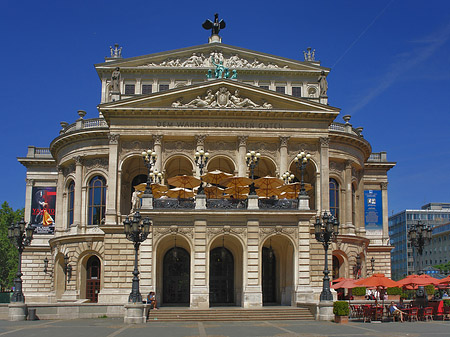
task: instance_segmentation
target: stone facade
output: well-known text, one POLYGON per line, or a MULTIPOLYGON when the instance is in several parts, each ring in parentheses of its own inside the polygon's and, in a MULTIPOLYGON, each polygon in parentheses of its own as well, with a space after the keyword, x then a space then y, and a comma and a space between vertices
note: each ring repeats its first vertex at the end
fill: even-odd
POLYGON ((178 200, 156 199, 146 200, 139 213, 152 220, 150 234, 139 250, 139 264, 141 292, 155 291, 160 304, 185 304, 194 309, 205 309, 220 302, 252 309, 270 302, 289 306, 317 304, 321 290, 324 264, 324 249, 315 239, 313 224, 317 215, 335 208, 340 224, 340 234, 331 247, 328 262, 336 276, 350 277, 358 254, 362 259, 364 277, 367 270, 366 262, 375 257, 378 271, 390 276, 390 249, 387 226, 387 171, 395 165, 373 150, 359 128, 354 129, 346 115, 344 123, 335 122, 340 110, 328 105, 328 97, 319 95, 318 78, 329 74, 329 69, 321 66, 319 61, 296 61, 216 43, 127 59, 120 56, 95 65, 102 84, 102 92, 98 118, 86 119, 83 111, 73 124, 61 122, 62 129, 47 149, 30 148, 27 156, 18 159, 27 168, 26 221, 30 221, 32 186, 57 187, 54 235, 36 235, 33 244, 24 251, 24 291, 28 302, 47 302, 96 300, 100 303, 126 303, 130 291, 134 257, 133 245, 123 234, 123 221, 131 212, 131 196, 134 186, 144 182, 148 172, 140 153, 152 148, 157 157, 154 169, 164 174, 162 184, 169 178, 184 174, 198 176, 200 172, 194 161, 194 152, 208 150, 210 158, 204 171, 220 170, 238 176, 249 176, 244 154, 253 150, 262 154, 254 175, 280 177, 288 170, 299 180, 300 173, 293 160, 300 151, 311 153, 311 159, 305 170, 305 182, 309 185, 307 201, 300 208, 295 199, 288 203, 273 203, 268 209, 256 198, 242 199, 242 207, 213 207, 210 200, 196 196, 193 203, 181 204, 178 200), (364 193, 366 189, 381 190, 383 195, 383 229, 378 233, 367 234, 364 225, 364 193), (210 57, 226 60, 226 65, 237 71, 237 79, 207 78, 210 57), (214 263, 226 258, 230 270, 224 279, 218 279, 212 270, 214 263), (337 183, 337 199, 330 200, 330 178, 337 183), (73 271, 69 280, 65 272, 64 256, 68 256, 73 271), (47 272, 43 272, 43 259, 50 260, 47 272), (226 290, 226 297, 218 296, 219 291, 226 290), (215 262, 215 251, 223 251, 215 262), (184 288, 180 294, 170 287, 184 288), (184 255, 184 265, 176 265, 184 255))

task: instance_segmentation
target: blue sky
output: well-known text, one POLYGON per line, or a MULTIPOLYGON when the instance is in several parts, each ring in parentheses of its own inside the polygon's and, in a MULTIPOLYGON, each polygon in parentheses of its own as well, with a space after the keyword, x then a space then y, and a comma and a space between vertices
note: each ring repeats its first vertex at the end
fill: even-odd
POLYGON ((447 101, 450 93, 450 2, 442 0, 416 1, 389 0, 367 1, 218 1, 172 2, 97 0, 72 2, 64 1, 19 1, 3 0, 0 5, 0 15, 2 80, 0 85, 1 113, 0 135, 3 146, 3 164, 0 168, 0 202, 8 201, 13 208, 23 207, 25 200, 25 169, 15 158, 27 154, 27 146, 48 147, 52 139, 58 135, 60 121, 75 122, 79 108, 87 111, 87 118, 97 117, 96 105, 100 102, 100 82, 92 64, 103 62, 109 51, 109 46, 117 42, 123 47, 123 57, 131 57, 206 43, 209 35, 200 24, 216 12, 227 22, 227 28, 220 32, 224 43, 294 59, 303 60, 302 51, 311 45, 323 66, 332 68, 329 77, 329 104, 342 109, 337 121, 342 122, 342 115, 351 114, 353 127, 364 127, 363 135, 371 142, 374 152, 387 151, 388 160, 397 162, 397 166, 389 172, 389 213, 418 207, 429 202, 450 202, 450 109, 447 101))

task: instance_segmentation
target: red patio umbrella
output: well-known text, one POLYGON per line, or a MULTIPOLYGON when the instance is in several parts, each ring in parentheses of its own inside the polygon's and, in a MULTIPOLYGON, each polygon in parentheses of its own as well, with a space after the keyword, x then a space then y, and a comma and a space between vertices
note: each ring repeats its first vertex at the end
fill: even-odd
POLYGON ((442 284, 440 285, 444 284, 444 285, 446 284, 450 284, 450 275, 448 276, 443 279, 439 280, 439 284, 442 284))
POLYGON ((414 274, 410 275, 409 275, 403 279, 398 281, 397 282, 399 287, 406 286, 410 287, 413 289, 417 289, 418 286, 436 285, 440 283, 440 282, 441 281, 426 274, 419 275, 414 274))
POLYGON ((352 279, 344 279, 339 282, 334 284, 331 288, 336 289, 342 288, 345 289, 351 289, 359 286, 354 283, 358 280, 352 279))

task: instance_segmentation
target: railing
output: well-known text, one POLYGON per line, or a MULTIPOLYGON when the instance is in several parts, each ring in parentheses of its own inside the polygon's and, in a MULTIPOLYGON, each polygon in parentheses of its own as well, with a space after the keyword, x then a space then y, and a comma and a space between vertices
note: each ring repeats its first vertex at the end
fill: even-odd
POLYGON ((258 201, 258 205, 259 209, 298 209, 298 200, 294 199, 259 199, 258 201))
POLYGON ((247 207, 247 200, 245 199, 207 199, 206 206, 209 209, 246 209, 247 207))
POLYGON ((371 153, 367 161, 370 162, 387 162, 387 153, 385 152, 380 152, 378 153, 371 153))
POLYGON ((329 126, 329 130, 331 131, 335 131, 353 134, 354 135, 361 136, 361 132, 356 129, 352 128, 350 124, 343 124, 334 122, 329 126))
POLYGON ((52 156, 49 148, 36 147, 32 146, 28 146, 28 149, 27 158, 51 158, 52 156))
POLYGON ((160 199, 154 199, 153 204, 153 208, 156 209, 191 209, 195 208, 195 203, 193 199, 180 199, 170 198, 164 199, 158 198, 160 199))
POLYGON ((76 120, 78 121, 72 124, 68 125, 66 125, 62 124, 63 128, 61 129, 60 134, 63 134, 83 129, 102 128, 108 127, 108 125, 105 120, 104 118, 95 118, 91 119, 82 119, 76 120))

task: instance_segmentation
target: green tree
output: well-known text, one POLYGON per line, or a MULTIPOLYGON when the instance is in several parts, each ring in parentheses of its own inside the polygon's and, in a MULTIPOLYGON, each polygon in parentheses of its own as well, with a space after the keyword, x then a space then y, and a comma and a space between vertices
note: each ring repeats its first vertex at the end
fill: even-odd
POLYGON ((13 223, 20 220, 24 214, 24 209, 13 210, 6 201, 2 205, 0 211, 0 282, 1 291, 5 288, 10 288, 13 284, 14 277, 17 271, 18 257, 18 251, 7 237, 8 227, 13 223))

